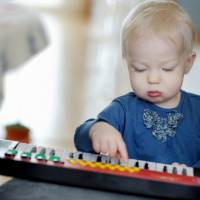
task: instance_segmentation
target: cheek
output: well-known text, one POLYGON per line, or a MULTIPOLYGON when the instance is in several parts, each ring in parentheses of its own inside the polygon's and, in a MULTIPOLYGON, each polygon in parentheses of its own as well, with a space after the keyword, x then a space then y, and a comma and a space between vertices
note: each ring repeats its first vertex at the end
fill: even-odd
POLYGON ((145 77, 141 75, 143 74, 138 74, 132 73, 134 74, 129 74, 131 85, 133 90, 135 91, 139 89, 141 90, 142 86, 144 86, 145 78, 145 77))
POLYGON ((177 73, 166 77, 165 76, 163 80, 165 80, 165 84, 166 88, 167 88, 172 91, 171 92, 175 91, 173 92, 179 91, 182 85, 183 80, 183 76, 182 73, 177 73))

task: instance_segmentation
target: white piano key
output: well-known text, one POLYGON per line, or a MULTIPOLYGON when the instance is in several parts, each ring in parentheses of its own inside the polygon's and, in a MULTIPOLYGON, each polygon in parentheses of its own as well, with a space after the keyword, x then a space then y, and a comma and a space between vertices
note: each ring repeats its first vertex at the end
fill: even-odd
POLYGON ((138 160, 139 164, 139 168, 141 169, 145 169, 144 168, 146 161, 140 160, 138 160))
POLYGON ((156 171, 156 164, 157 163, 153 162, 148 161, 147 164, 148 162, 148 169, 152 171, 156 171))
POLYGON ((126 164, 123 160, 123 158, 120 158, 120 166, 127 166, 128 164, 127 162, 126 164))
POLYGON ((186 170, 186 175, 189 176, 194 176, 194 172, 192 167, 188 167, 176 166, 165 164, 160 163, 156 163, 156 171, 163 172, 164 166, 168 167, 167 168, 167 173, 173 174, 171 173, 173 173, 173 169, 175 166, 177 170, 177 174, 180 175, 184 175, 182 174, 184 167, 186 170))
POLYGON ((186 168, 186 172, 187 174, 185 175, 190 176, 194 176, 194 171, 192 167, 184 167, 186 168))
POLYGON ((27 145, 27 143, 19 143, 15 149, 15 150, 20 151, 22 151, 23 152, 27 145))
POLYGON ((31 152, 33 148, 36 148, 37 151, 37 146, 36 145, 28 144, 24 150, 24 152, 31 152))
POLYGON ((117 158, 115 156, 114 158, 110 158, 110 163, 111 165, 115 165, 119 164, 119 162, 117 158))
POLYGON ((177 174, 182 175, 184 174, 182 174, 184 167, 186 170, 186 176, 194 176, 193 168, 192 167, 188 167, 176 166, 166 164, 167 169, 167 173, 173 173, 173 169, 175 166, 177 170, 177 174))
POLYGON ((97 162, 98 155, 99 156, 101 155, 99 154, 92 154, 91 158, 90 159, 91 162, 97 162))
POLYGON ((107 155, 101 154, 100 153, 101 157, 101 163, 105 163, 103 164, 107 163, 107 159, 109 158, 107 155))
POLYGON ((173 169, 174 166, 172 165, 167 164, 165 165, 167 168, 167 173, 172 173, 173 169))
POLYGON ((46 150, 46 147, 42 146, 37 146, 37 149, 36 154, 45 154, 46 150), (45 150, 45 152, 41 152, 44 148, 45 150))
POLYGON ((48 147, 47 146, 45 155, 48 156, 49 156, 53 149, 55 152, 55 148, 48 147))
POLYGON ((181 166, 173 166, 176 167, 177 171, 177 174, 182 175, 182 173, 183 167, 181 166))
POLYGON ((160 163, 156 163, 156 171, 160 172, 164 172, 163 171, 165 164, 160 163))
POLYGON ((70 156, 71 153, 72 155, 73 151, 71 150, 64 150, 63 154, 60 156, 63 158, 69 158, 70 156))
POLYGON ((61 157, 62 153, 63 155, 64 149, 56 149, 55 151, 55 155, 53 156, 61 157))
POLYGON ((84 151, 83 155, 83 159, 81 160, 85 161, 89 161, 91 157, 92 154, 90 153, 85 153, 84 151))
POLYGON ((183 169, 186 169, 186 175, 189 176, 193 176, 193 168, 189 167, 176 166, 177 170, 177 174, 182 175, 183 175, 183 169))
POLYGON ((83 153, 79 151, 75 151, 73 155, 73 159, 76 160, 80 159, 79 158, 79 155, 83 153))
POLYGON ((135 167, 135 163, 138 161, 135 159, 129 159, 128 164, 129 167, 135 167))

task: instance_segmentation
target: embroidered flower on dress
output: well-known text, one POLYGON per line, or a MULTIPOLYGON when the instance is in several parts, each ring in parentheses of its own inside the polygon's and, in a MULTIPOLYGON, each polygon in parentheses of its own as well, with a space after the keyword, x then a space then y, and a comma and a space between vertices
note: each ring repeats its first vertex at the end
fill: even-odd
POLYGON ((173 129, 177 127, 178 123, 183 118, 183 114, 179 113, 176 113, 178 112, 174 110, 172 113, 167 114, 167 118, 161 118, 156 111, 147 109, 145 110, 144 111, 143 118, 144 124, 148 129, 151 128, 153 129, 152 132, 153 135, 159 140, 163 138, 163 142, 166 142, 167 140, 167 135, 171 137, 174 137, 176 133, 173 129))

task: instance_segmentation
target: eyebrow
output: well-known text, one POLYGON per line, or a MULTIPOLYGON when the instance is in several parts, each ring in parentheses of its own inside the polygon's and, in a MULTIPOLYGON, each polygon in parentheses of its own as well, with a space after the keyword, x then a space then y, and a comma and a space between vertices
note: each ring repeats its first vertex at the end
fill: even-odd
MULTIPOLYGON (((178 58, 173 58, 172 60, 168 61, 161 61, 161 65, 168 63, 173 62, 178 60, 178 58)), ((134 60, 130 62, 132 63, 130 64, 133 64, 135 62, 145 65, 149 65, 146 63, 138 60, 134 60)))

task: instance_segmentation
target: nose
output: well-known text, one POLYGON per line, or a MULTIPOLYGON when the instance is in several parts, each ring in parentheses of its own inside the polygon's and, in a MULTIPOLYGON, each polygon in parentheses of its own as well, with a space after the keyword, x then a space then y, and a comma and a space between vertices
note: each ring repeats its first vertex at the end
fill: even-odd
POLYGON ((161 80, 160 75, 159 77, 159 73, 155 72, 153 73, 149 72, 148 75, 147 83, 148 82, 150 84, 159 84, 161 80))

